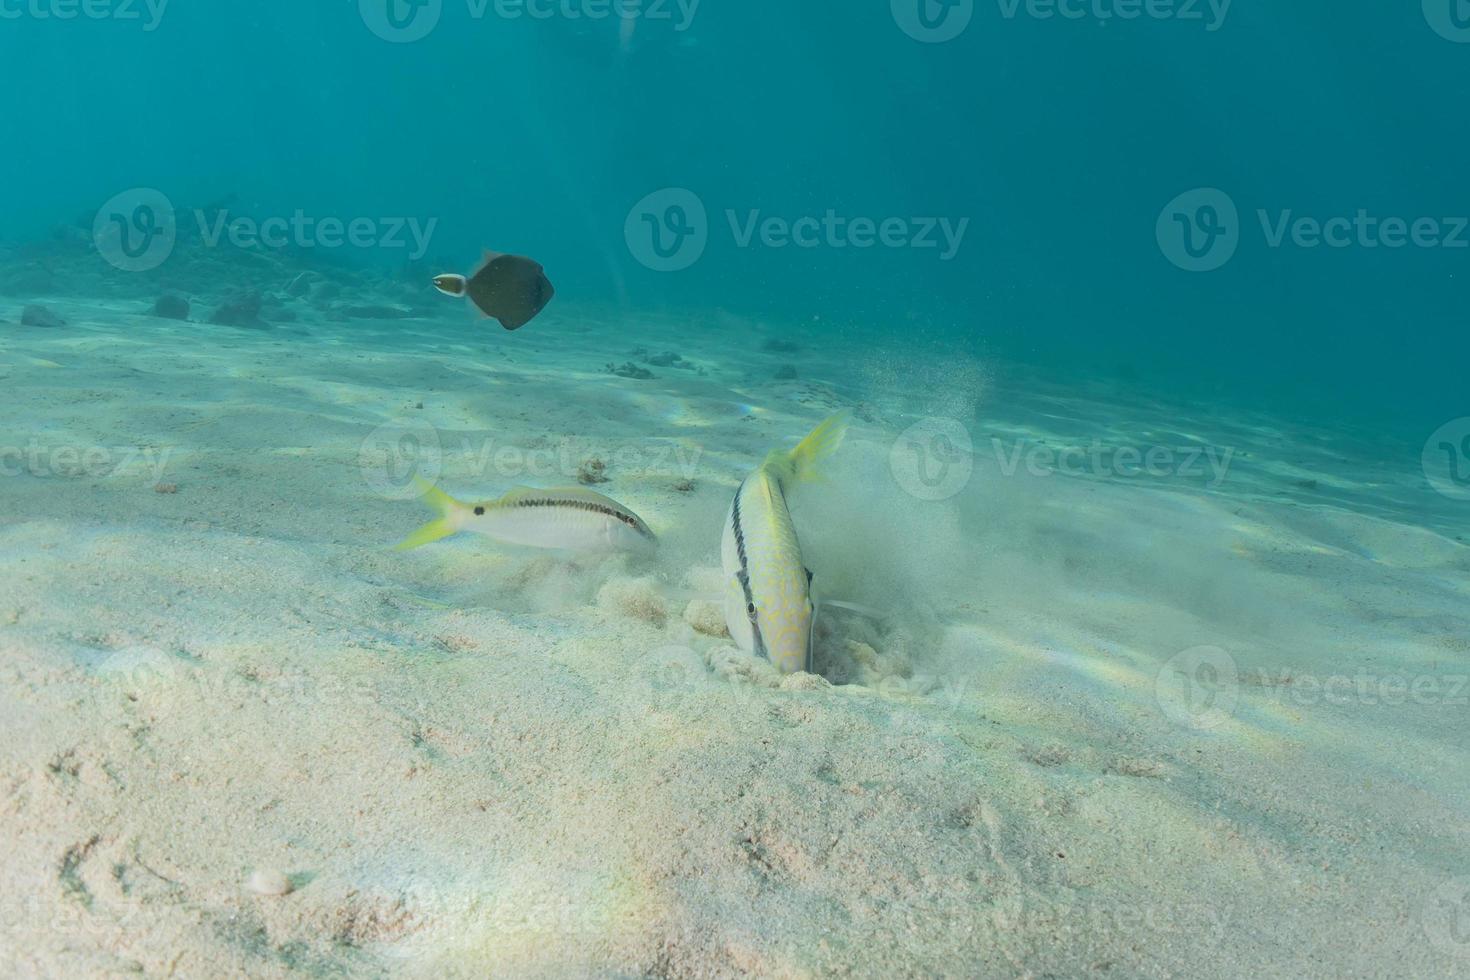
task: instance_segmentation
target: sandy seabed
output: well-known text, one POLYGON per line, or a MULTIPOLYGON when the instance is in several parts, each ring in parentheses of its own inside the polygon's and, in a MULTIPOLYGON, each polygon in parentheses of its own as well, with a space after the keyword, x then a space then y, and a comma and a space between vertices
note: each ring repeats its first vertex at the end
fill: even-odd
POLYGON ((0 325, 0 969, 6 976, 1081 976, 1466 976, 1470 961, 1470 504, 1434 494, 1412 448, 1026 375, 1019 368, 887 350, 725 316, 636 318, 562 304, 514 336, 479 325, 453 303, 429 319, 310 321, 260 330, 155 319, 144 303, 39 297, 67 326, 0 325), (815 675, 781 678, 721 637, 719 531, 734 486, 761 458, 843 407, 855 425, 826 482, 802 488, 791 504, 821 593, 880 611, 823 613, 815 675), (459 539, 403 555, 388 549, 427 517, 406 487, 416 472, 464 499, 589 480, 642 515, 663 539, 657 557, 551 555, 459 539))

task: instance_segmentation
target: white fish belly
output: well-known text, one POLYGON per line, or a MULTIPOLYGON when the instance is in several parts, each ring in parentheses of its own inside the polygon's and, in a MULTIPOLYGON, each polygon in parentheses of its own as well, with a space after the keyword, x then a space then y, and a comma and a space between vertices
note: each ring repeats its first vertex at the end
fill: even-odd
POLYGON ((588 551, 633 550, 647 545, 647 540, 615 517, 570 507, 544 506, 520 508, 514 507, 495 510, 472 520, 469 529, 503 543, 543 549, 588 551))

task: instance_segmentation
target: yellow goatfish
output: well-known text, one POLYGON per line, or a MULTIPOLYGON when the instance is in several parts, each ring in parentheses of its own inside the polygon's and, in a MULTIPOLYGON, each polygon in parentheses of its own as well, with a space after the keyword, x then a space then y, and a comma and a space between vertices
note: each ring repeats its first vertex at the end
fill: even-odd
POLYGON ((812 596, 812 573, 807 569, 786 500, 786 492, 796 484, 814 478, 819 463, 838 449, 847 430, 847 414, 842 412, 821 423, 796 448, 788 452, 776 450, 740 485, 725 520, 721 556, 727 579, 725 599, 726 620, 732 638, 745 651, 768 658, 783 674, 810 669, 815 608, 812 596))
POLYGON ((473 504, 461 503, 421 478, 415 481, 425 501, 439 512, 439 518, 425 525, 397 546, 397 551, 417 548, 463 531, 480 534, 500 542, 537 548, 584 551, 635 550, 656 546, 656 536, 639 516, 610 498, 583 488, 539 489, 520 487, 493 501, 473 504))

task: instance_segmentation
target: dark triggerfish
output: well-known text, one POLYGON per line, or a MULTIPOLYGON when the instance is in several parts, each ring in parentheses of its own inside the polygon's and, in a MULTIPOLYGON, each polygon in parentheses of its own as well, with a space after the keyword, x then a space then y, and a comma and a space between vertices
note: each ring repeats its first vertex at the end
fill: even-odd
POLYGON ((530 258, 486 251, 481 265, 468 277, 455 274, 442 274, 435 277, 432 284, 441 292, 454 297, 464 297, 486 317, 496 319, 508 331, 517 330, 537 316, 553 298, 554 290, 541 265, 530 258))

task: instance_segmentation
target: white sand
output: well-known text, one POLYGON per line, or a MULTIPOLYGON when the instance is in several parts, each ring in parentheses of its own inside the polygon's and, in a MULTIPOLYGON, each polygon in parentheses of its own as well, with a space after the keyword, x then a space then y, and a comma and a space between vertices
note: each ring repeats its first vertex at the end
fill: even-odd
POLYGON ((1027 379, 1014 369, 848 346, 766 353, 760 340, 790 334, 729 318, 634 320, 562 304, 515 336, 476 325, 451 304, 436 321, 320 323, 272 332, 163 321, 139 314, 148 304, 41 300, 71 323, 59 331, 0 324, 0 445, 29 449, 0 479, 0 974, 23 975, 783 976, 1464 976, 1470 964, 1470 737, 1470 577, 1466 507, 1430 492, 1409 446, 1396 467, 1340 436, 1027 379), (844 405, 860 417, 829 481, 792 501, 821 590, 890 615, 877 627, 846 612, 825 616, 819 678, 782 679, 711 635, 697 600, 719 596, 719 524, 735 484, 765 453, 844 405), (381 464, 413 436, 456 496, 495 496, 514 484, 566 485, 593 455, 606 463, 605 491, 638 511, 664 538, 658 558, 564 558, 459 540, 402 556, 386 549, 427 517, 381 464), (1221 446, 1236 452, 1227 478, 1009 474, 991 439, 1030 445, 1221 446), (977 452, 924 470, 899 432, 927 416, 962 422, 977 452), (653 381, 607 375, 634 347, 680 351, 693 368, 652 367, 653 381), (1200 661, 1237 677, 1201 681, 1194 706, 1175 695, 1200 661))

